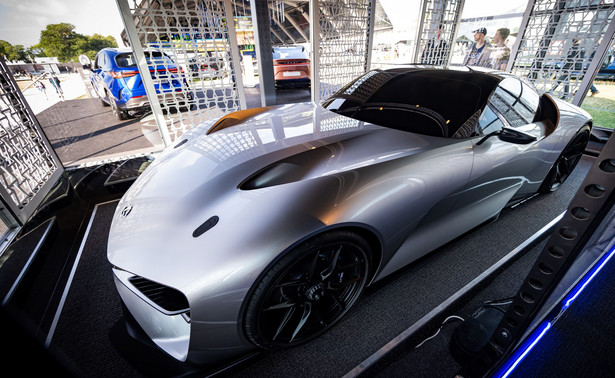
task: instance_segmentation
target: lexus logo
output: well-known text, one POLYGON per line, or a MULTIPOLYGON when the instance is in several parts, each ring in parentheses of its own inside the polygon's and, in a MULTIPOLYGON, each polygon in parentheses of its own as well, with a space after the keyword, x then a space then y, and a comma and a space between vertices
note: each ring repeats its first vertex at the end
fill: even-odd
POLYGON ((121 214, 122 217, 125 217, 129 215, 133 207, 132 205, 127 205, 122 209, 121 214))

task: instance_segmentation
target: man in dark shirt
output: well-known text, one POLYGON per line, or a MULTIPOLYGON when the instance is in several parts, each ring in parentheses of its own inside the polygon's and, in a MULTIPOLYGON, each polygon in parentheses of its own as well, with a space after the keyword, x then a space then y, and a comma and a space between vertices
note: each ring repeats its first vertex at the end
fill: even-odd
POLYGON ((487 66, 489 62, 489 56, 488 52, 491 46, 488 42, 485 41, 485 37, 487 32, 487 28, 481 27, 473 31, 475 43, 472 46, 468 54, 465 58, 463 64, 471 66, 487 66))
POLYGON ((435 32, 435 37, 429 40, 423 51, 421 58, 421 63, 426 64, 444 65, 446 61, 447 47, 447 42, 441 38, 442 29, 442 25, 439 25, 435 32))

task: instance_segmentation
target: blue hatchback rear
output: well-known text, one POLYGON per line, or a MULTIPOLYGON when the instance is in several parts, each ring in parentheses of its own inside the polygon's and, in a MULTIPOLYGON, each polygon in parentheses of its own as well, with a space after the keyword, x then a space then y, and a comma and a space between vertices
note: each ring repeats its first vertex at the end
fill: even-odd
MULTIPOLYGON (((90 78, 97 95, 104 106, 111 106, 116 117, 121 120, 126 119, 128 115, 134 115, 143 113, 148 110, 150 106, 134 54, 130 49, 106 48, 99 51, 94 61, 90 78)), ((186 106, 186 101, 191 97, 189 93, 185 93, 184 89, 188 87, 182 76, 182 71, 169 56, 159 51, 144 51, 154 83, 155 88, 158 94, 164 94, 164 98, 167 103, 174 103, 178 106, 186 106)))

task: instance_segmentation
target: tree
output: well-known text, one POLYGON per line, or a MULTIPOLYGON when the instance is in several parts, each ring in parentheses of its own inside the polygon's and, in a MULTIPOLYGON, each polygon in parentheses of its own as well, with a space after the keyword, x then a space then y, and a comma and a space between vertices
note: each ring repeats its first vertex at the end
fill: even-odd
POLYGON ((57 24, 51 24, 47 25, 45 30, 41 31, 40 43, 36 47, 42 48, 47 56, 56 56, 60 62, 68 62, 74 59, 77 54, 76 46, 78 41, 88 38, 74 31, 75 27, 74 25, 66 23, 61 23, 57 24))
POLYGON ((108 47, 118 47, 115 39, 111 36, 103 36, 99 34, 95 34, 91 36, 86 36, 75 32, 75 26, 67 23, 61 23, 57 24, 51 24, 47 25, 45 30, 41 31, 41 36, 39 44, 31 47, 43 50, 44 54, 37 54, 41 56, 57 57, 60 62, 64 62, 77 61, 79 55, 84 54, 93 59, 97 52, 103 48, 108 47))
POLYGON ((118 47, 114 37, 110 36, 104 36, 97 34, 95 34, 89 37, 85 35, 85 38, 78 41, 76 45, 76 48, 78 55, 83 54, 87 55, 91 59, 93 60, 97 52, 104 48, 109 47, 118 47))
POLYGON ((1 56, 6 60, 10 60, 9 56, 12 52, 12 46, 9 42, 2 40, 0 40, 0 56, 1 56))
POLYGON ((11 60, 22 61, 23 61, 27 63, 31 63, 32 62, 29 55, 28 50, 22 45, 14 45, 13 48, 13 55, 14 59, 11 60))
POLYGON ((0 55, 3 56, 4 60, 9 61, 23 61, 29 63, 31 62, 29 51, 22 45, 12 45, 8 42, 0 39, 0 55))

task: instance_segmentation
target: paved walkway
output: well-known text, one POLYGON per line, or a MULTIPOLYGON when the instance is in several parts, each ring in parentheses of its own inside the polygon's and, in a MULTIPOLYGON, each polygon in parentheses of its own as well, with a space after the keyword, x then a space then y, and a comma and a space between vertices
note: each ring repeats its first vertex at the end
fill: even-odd
POLYGON ((81 98, 85 98, 89 97, 81 75, 79 74, 72 73, 70 74, 66 74, 58 75, 63 91, 63 97, 56 93, 56 92, 52 85, 47 78, 42 80, 46 88, 44 93, 32 86, 24 91, 23 94, 35 115, 63 101, 81 98))
POLYGON ((37 118, 63 165, 67 166, 82 165, 94 162, 161 150, 163 146, 153 146, 145 136, 139 119, 131 119, 120 122, 114 117, 110 107, 103 107, 98 99, 85 98, 61 101, 37 114, 37 118))

